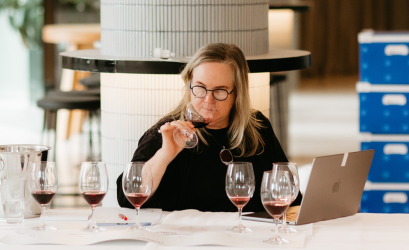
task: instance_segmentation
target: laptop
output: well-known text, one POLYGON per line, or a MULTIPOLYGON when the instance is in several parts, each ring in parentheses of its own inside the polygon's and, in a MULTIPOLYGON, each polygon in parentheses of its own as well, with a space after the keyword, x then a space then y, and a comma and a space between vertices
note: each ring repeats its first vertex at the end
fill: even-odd
MULTIPOLYGON (((295 207, 291 207, 288 211, 287 222, 298 225, 333 219, 352 215, 356 214, 358 211, 362 195, 369 171, 375 151, 371 150, 360 151, 334 155, 318 157, 313 160, 312 168, 305 193, 299 208, 295 207)), ((256 212, 258 213, 247 214, 241 217, 246 220, 267 221, 272 222, 273 220, 267 212, 256 212)))

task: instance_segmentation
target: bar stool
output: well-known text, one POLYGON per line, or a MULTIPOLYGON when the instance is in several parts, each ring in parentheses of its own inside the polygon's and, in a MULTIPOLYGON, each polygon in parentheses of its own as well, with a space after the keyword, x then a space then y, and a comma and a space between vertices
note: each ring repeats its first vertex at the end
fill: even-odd
POLYGON ((79 80, 80 84, 88 89, 91 89, 100 88, 100 74, 94 73, 92 73, 89 77, 85 78, 79 80))
MULTIPOLYGON (((88 111, 89 124, 89 149, 88 160, 99 160, 101 152, 100 141, 101 141, 99 116, 100 104, 100 96, 99 89, 95 90, 75 91, 63 92, 65 91, 51 91, 42 99, 37 102, 37 106, 45 110, 42 138, 42 143, 44 143, 44 133, 47 132, 47 136, 51 130, 54 130, 54 136, 52 144, 54 148, 53 157, 56 162, 56 150, 57 152, 56 143, 57 137, 56 133, 57 125, 57 111, 62 109, 71 110, 83 110, 88 111), (97 156, 93 155, 92 123, 95 118, 97 121, 99 144, 99 155, 97 156)), ((47 137, 47 143, 49 146, 50 139, 51 138, 47 137)))
MULTIPOLYGON (((70 51, 84 49, 92 49, 95 42, 100 40, 100 24, 50 24, 44 26, 42 32, 42 38, 45 43, 60 44, 68 44, 66 51, 70 51)), ((58 134, 63 134, 60 132, 64 132, 64 136, 67 140, 70 136, 71 132, 80 132, 82 123, 83 112, 74 111, 68 113, 60 112, 59 124, 65 126, 60 126, 58 134)), ((60 85, 60 90, 64 91, 79 90, 85 89, 85 87, 79 83, 79 80, 83 78, 87 77, 91 74, 87 72, 72 71, 70 70, 63 70, 60 85)))

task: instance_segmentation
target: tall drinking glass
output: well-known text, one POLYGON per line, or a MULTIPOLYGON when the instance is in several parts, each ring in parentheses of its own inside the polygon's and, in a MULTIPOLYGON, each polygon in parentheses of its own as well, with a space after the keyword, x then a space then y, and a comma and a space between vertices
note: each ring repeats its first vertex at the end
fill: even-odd
MULTIPOLYGON (((297 165, 298 164, 294 163, 282 162, 284 163, 275 163, 273 164, 281 166, 284 168, 288 168, 290 174, 290 178, 292 189, 292 196, 291 203, 297 198, 299 191, 299 178, 297 165)), ((295 233, 298 231, 297 230, 293 228, 288 226, 286 222, 286 213, 284 213, 283 218, 283 223, 279 228, 279 232, 282 233, 295 233)))
POLYGON ((41 216, 41 224, 33 228, 34 230, 39 231, 43 231, 56 230, 56 228, 49 226, 45 224, 45 215, 46 205, 50 203, 57 191, 58 187, 58 179, 55 164, 54 162, 50 162, 42 161, 43 162, 33 163, 32 166, 30 175, 28 179, 28 187, 30 192, 33 197, 40 205, 42 209, 41 216))
POLYGON ((122 185, 123 191, 126 197, 131 204, 135 207, 136 211, 136 221, 135 225, 126 230, 149 230, 145 227, 141 226, 139 219, 139 209, 143 204, 149 197, 151 193, 152 187, 152 178, 150 168, 145 162, 129 162, 125 167, 122 179, 122 185))
POLYGON ((279 245, 285 243, 289 243, 289 241, 281 237, 278 233, 278 220, 284 213, 288 208, 291 202, 291 185, 290 181, 289 172, 284 170, 280 170, 274 167, 272 172, 264 172, 263 181, 261 188, 261 200, 264 207, 269 214, 273 217, 275 224, 275 235, 271 238, 263 242, 279 245), (270 177, 266 176, 270 174, 270 177))
POLYGON ((255 188, 255 180, 253 168, 252 164, 248 162, 235 162, 229 164, 226 175, 225 188, 227 195, 233 204, 238 208, 239 216, 239 225, 232 228, 227 231, 238 233, 247 233, 252 232, 252 229, 246 227, 242 224, 241 217, 243 207, 247 204, 253 195, 255 188))
POLYGON ((109 182, 105 162, 83 162, 81 166, 80 174, 79 179, 79 189, 80 193, 87 202, 91 206, 92 210, 92 219, 91 224, 81 230, 89 232, 95 232, 104 231, 104 228, 100 227, 96 224, 95 215, 95 209, 105 196, 107 191, 109 182))

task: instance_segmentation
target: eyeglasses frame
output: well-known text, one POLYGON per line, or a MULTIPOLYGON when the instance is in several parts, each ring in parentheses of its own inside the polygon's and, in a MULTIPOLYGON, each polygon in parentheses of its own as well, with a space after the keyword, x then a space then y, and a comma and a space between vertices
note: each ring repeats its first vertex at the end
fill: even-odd
POLYGON ((232 91, 228 92, 227 90, 223 89, 219 89, 209 90, 207 89, 203 86, 194 86, 192 87, 191 85, 192 81, 190 81, 190 89, 192 90, 192 94, 196 97, 196 96, 193 92, 193 87, 200 87, 206 90, 206 93, 204 97, 197 97, 199 98, 203 98, 207 96, 207 92, 209 91, 213 92, 212 95, 215 99, 219 101, 223 101, 227 99, 232 92, 237 88, 235 86, 232 91), (217 90, 222 90, 226 92, 227 92, 227 97, 225 99, 221 100, 215 97, 214 92, 215 91, 217 90))

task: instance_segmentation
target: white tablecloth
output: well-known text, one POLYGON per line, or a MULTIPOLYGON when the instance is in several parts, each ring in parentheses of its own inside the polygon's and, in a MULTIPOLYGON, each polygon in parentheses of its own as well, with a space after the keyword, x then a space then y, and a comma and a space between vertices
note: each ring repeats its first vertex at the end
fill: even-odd
MULTIPOLYGON (((383 249, 395 248, 409 249, 409 215, 403 214, 356 214, 356 215, 333 220, 314 223, 311 231, 311 235, 308 233, 312 226, 303 226, 306 235, 304 246, 305 249, 383 249)), ((178 229, 185 230, 186 234, 193 234, 197 233, 197 229, 223 230, 237 223, 237 213, 202 213, 190 210, 186 211, 170 213, 163 221, 162 228, 167 228, 177 225, 178 229)), ((196 247, 164 246, 154 243, 147 243, 142 241, 128 240, 120 240, 100 243, 92 245, 82 246, 46 245, 7 245, 0 242, 0 249, 3 250, 23 248, 26 250, 37 249, 45 250, 52 249, 73 249, 77 250, 88 249, 111 249, 115 247, 122 249, 155 249, 159 250, 166 249, 185 249, 216 250, 227 249, 226 247, 218 246, 200 246, 196 247)), ((17 231, 31 228, 39 223, 39 218, 25 220, 23 225, 10 225, 5 223, 5 220, 0 219, 0 238, 17 231)), ((79 222, 48 222, 48 224, 58 227, 61 231, 68 230, 76 230, 87 225, 85 221, 79 222)), ((273 224, 260 222, 248 221, 242 221, 246 226, 257 229, 264 228, 269 228, 273 229, 273 224)), ((122 230, 127 227, 119 226, 108 230, 122 230)), ((261 237, 269 238, 270 236, 258 235, 261 237)), ((239 248, 242 249, 253 249, 251 248, 239 248)), ((79 211, 79 213, 84 213, 84 211, 79 211)), ((23 233, 20 237, 24 237, 23 233)))

